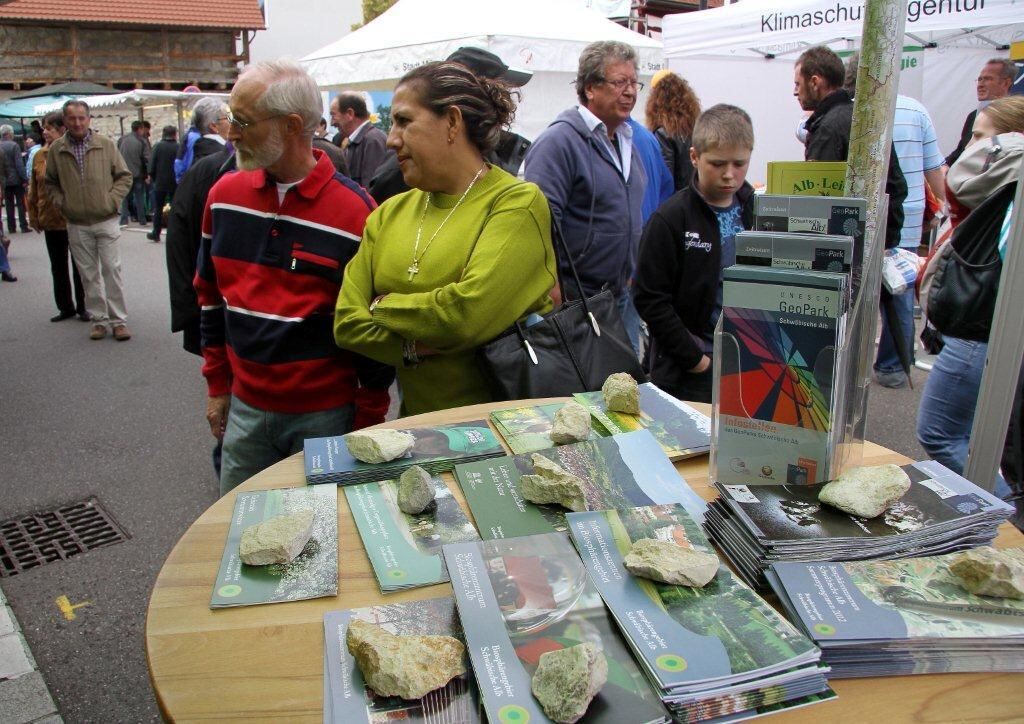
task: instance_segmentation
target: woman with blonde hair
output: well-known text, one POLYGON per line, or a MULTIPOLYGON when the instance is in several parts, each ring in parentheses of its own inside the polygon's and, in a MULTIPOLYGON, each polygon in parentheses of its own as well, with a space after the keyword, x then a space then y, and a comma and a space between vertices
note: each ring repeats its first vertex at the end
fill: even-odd
POLYGON ((693 174, 693 167, 690 157, 690 142, 694 124, 701 111, 700 101, 687 81, 671 71, 659 71, 652 80, 652 87, 645 110, 646 125, 656 136, 661 146, 663 157, 673 177, 675 192, 690 186, 693 174))

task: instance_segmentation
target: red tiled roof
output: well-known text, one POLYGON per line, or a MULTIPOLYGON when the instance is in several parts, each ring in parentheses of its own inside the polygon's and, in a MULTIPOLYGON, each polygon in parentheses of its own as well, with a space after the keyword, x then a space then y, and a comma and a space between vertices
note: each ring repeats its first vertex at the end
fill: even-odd
POLYGON ((266 26, 257 0, 216 0, 209 2, 202 0, 101 0, 14 0, 0 5, 0 23, 6 20, 66 21, 109 24, 238 29, 262 29, 266 26))

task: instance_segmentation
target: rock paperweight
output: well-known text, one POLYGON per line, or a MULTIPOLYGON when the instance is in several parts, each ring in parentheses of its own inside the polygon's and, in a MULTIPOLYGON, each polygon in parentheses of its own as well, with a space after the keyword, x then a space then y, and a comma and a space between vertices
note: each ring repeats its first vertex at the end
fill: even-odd
POLYGON ((412 448, 415 443, 415 438, 409 433, 397 430, 386 429, 362 430, 344 435, 347 448, 352 456, 362 462, 375 464, 387 462, 406 455, 412 448))
POLYGON ((519 483, 520 493, 529 501, 540 504, 556 504, 575 512, 582 512, 587 510, 585 490, 582 480, 542 455, 535 453, 531 456, 534 464, 534 474, 522 475, 519 483))
POLYGON ((348 651, 353 655, 367 685, 380 696, 396 696, 410 700, 420 699, 430 692, 445 686, 451 679, 465 673, 464 656, 465 648, 462 642, 450 636, 428 635, 395 635, 376 625, 357 619, 351 619, 345 639, 348 651))
POLYGON ((553 425, 550 436, 552 441, 557 444, 565 444, 579 442, 589 439, 591 427, 591 416, 589 411, 577 402, 568 402, 555 413, 553 425))
POLYGON ((640 411, 638 383, 629 373, 614 373, 608 377, 602 386, 602 391, 608 410, 627 414, 638 415, 640 411))
POLYGON ((958 578, 963 588, 973 594, 983 596, 1018 599, 1024 599, 1024 565, 1001 551, 990 547, 981 547, 963 553, 955 557, 948 569, 958 578))
POLYGON ((892 464, 851 468, 843 473, 836 479, 823 486, 818 495, 819 501, 850 514, 864 518, 874 518, 884 513, 886 509, 901 498, 911 488, 911 481, 907 475, 899 466, 892 464))
POLYGON ((397 500, 399 508, 404 514, 419 514, 429 507, 434 501, 436 492, 431 476, 425 469, 418 465, 413 465, 402 473, 398 482, 398 496, 397 500))
POLYGON ((697 551, 681 546, 669 541, 645 538, 634 541, 631 551, 624 558, 624 567, 635 575, 670 584, 701 588, 714 579, 720 564, 718 557, 714 554, 697 551))
POLYGON ((314 510, 304 509, 295 512, 276 516, 245 528, 242 533, 239 546, 239 554, 242 562, 247 565, 265 565, 290 563, 302 552, 311 537, 314 518, 314 510))
POLYGON ((608 666, 604 655, 596 645, 589 642, 541 654, 538 667, 533 675, 531 685, 532 691, 548 718, 561 724, 572 724, 584 716, 589 705, 607 680, 608 666))

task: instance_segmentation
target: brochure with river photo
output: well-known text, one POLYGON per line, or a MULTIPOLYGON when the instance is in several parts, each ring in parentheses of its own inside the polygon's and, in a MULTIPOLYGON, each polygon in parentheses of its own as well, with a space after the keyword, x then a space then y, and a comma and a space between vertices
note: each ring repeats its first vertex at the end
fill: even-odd
POLYGON ((555 505, 538 505, 523 499, 519 489, 520 476, 534 472, 533 454, 544 456, 580 478, 584 482, 588 509, 596 510, 654 504, 681 503, 697 520, 703 520, 706 503, 684 481, 649 430, 639 430, 521 455, 503 457, 457 466, 455 472, 482 538, 507 538, 566 529, 565 509, 555 505))
POLYGON ((404 513, 399 509, 397 479, 343 487, 346 498, 382 593, 435 584, 449 580, 441 551, 442 544, 480 539, 476 530, 445 483, 438 477, 434 477, 435 496, 434 503, 421 513, 413 515, 404 513))

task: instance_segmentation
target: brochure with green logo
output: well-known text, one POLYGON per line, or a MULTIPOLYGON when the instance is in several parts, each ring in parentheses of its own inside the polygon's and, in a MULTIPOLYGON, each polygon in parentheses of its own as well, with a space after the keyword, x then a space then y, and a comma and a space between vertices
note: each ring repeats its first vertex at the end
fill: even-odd
POLYGON ((413 515, 402 513, 397 504, 398 491, 396 479, 343 487, 346 498, 382 593, 435 584, 449 580, 441 552, 441 546, 446 543, 479 540, 479 534, 441 478, 434 477, 435 501, 425 512, 413 515))
POLYGON ((683 481, 649 430, 629 432, 516 456, 510 456, 457 466, 455 472, 482 539, 507 538, 566 529, 565 509, 555 505, 538 505, 524 499, 519 488, 520 476, 533 473, 533 455, 541 455, 583 480, 588 510, 655 504, 681 503, 696 517, 702 520, 707 504, 683 481))
POLYGON ((398 635, 446 635, 465 641, 452 597, 444 597, 417 601, 330 612, 324 615, 325 651, 324 696, 324 724, 387 724, 398 721, 414 724, 476 724, 484 720, 482 707, 476 683, 467 663, 467 672, 418 700, 380 696, 366 685, 360 671, 346 645, 346 635, 349 622, 354 618, 377 625, 390 633, 398 635))
POLYGON ((338 533, 337 490, 333 487, 302 487, 238 493, 224 551, 211 598, 211 608, 218 608, 290 601, 337 595, 338 586, 338 533), (296 512, 310 508, 314 513, 312 536, 302 552, 291 563, 256 566, 243 564, 239 556, 239 545, 243 531, 248 527, 277 516, 296 512))
POLYGON ((457 462, 467 462, 505 454, 505 450, 485 419, 431 427, 401 429, 415 438, 414 446, 405 456, 379 464, 365 463, 355 459, 350 453, 345 442, 345 435, 305 439, 304 444, 304 467, 307 484, 331 484, 344 485, 377 481, 397 477, 411 465, 420 465, 431 473, 450 471, 457 462))
POLYGON ((754 680, 790 669, 795 680, 805 675, 817 675, 818 649, 757 595, 738 580, 725 566, 721 566, 715 578, 703 588, 666 584, 631 574, 624 566, 623 559, 638 539, 655 539, 706 553, 714 552, 699 525, 678 504, 567 514, 571 535, 593 581, 650 675, 666 690, 694 691, 713 683, 724 685, 754 680))
POLYGON ((710 449, 710 418, 657 387, 652 382, 639 385, 640 415, 634 415, 608 410, 601 391, 574 394, 574 399, 589 410, 599 425, 614 434, 646 429, 652 434, 670 459, 674 461, 707 453, 710 449))
POLYGON ((543 724, 550 721, 532 694, 531 680, 542 654, 590 642, 600 649, 608 665, 607 681, 589 705, 583 721, 593 724, 661 722, 667 718, 658 696, 629 651, 566 535, 550 533, 519 538, 445 545, 444 550, 467 647, 488 720, 496 724, 543 724))
MULTIPOLYGON (((556 446, 550 437, 555 414, 565 403, 552 403, 543 405, 527 406, 495 411, 490 414, 491 420, 513 454, 522 454, 546 449, 556 446)), ((592 419, 590 440, 611 435, 596 419, 592 419)))

